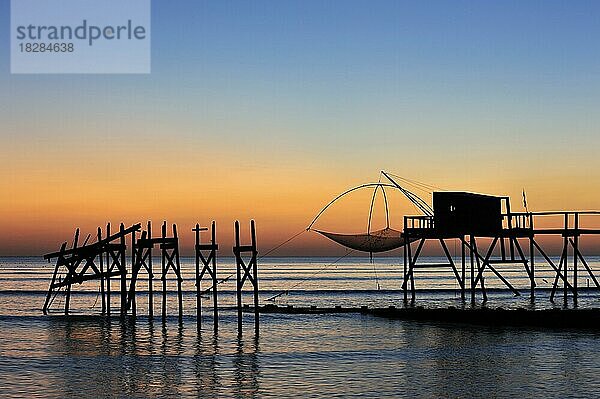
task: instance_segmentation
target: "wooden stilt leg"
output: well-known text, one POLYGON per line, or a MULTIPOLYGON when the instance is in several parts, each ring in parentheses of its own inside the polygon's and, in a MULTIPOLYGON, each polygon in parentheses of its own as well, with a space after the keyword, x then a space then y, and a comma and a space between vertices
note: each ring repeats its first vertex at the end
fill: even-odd
POLYGON ((461 290, 461 299, 465 301, 466 281, 466 251, 464 241, 464 235, 461 241, 461 267, 462 265, 461 274, 462 283, 461 290))
MULTIPOLYGON (((127 284, 126 279, 127 275, 126 264, 125 247, 126 243, 124 235, 121 235, 120 240, 121 245, 120 254, 120 279, 121 283, 120 286, 121 302, 121 306, 120 311, 122 317, 127 313, 127 284)), ((124 233, 124 226, 122 222, 120 225, 120 233, 124 233)))
POLYGON ((470 237, 470 246, 469 250, 470 254, 471 272, 471 301, 474 306, 475 303, 475 263, 473 247, 473 243, 474 239, 472 235, 470 237))
MULTIPOLYGON (((106 285, 107 295, 106 304, 107 316, 111 316, 111 278, 110 274, 107 274, 106 279, 106 285)), ((106 254, 107 264, 107 271, 108 273, 112 272, 113 266, 113 261, 111 255, 111 250, 109 249, 106 254)), ((108 222, 106 229, 106 238, 110 237, 111 233, 111 226, 108 222)))
MULTIPOLYGON (((167 283, 166 276, 167 272, 166 267, 166 249, 163 248, 161 251, 162 267, 162 278, 161 276, 162 282, 162 316, 163 322, 166 318, 167 310, 167 283)), ((162 239, 164 240, 166 237, 166 220, 162 226, 162 239)))
MULTIPOLYGON (((408 248, 410 244, 407 239, 406 233, 405 232, 404 241, 403 252, 404 256, 403 269, 403 281, 405 282, 407 277, 408 265, 407 266, 408 260, 408 248)), ((402 287, 405 305, 407 302, 408 298, 407 291, 407 287, 404 283, 402 287)))
MULTIPOLYGON (((100 252, 99 256, 100 278, 101 312, 102 316, 106 314, 106 307, 105 286, 104 267, 103 256, 103 252, 100 252)), ((102 234, 101 229, 102 228, 98 227, 97 232, 97 240, 100 241, 102 240, 102 234)))
MULTIPOLYGON (((146 250, 149 251, 147 266, 148 265, 148 313, 149 318, 152 319, 153 317, 153 310, 154 306, 153 301, 154 297, 153 290, 153 279, 152 252, 153 252, 151 247, 146 250)), ((148 221, 147 226, 148 239, 151 240, 152 238, 151 227, 151 223, 152 222, 148 221)))
POLYGON ((213 290, 212 288, 213 300, 214 326, 215 333, 218 329, 218 291, 216 255, 216 224, 213 220, 212 225, 211 238, 211 242, 213 247, 212 266, 212 282, 213 290))
POLYGON ((196 305, 197 309, 196 313, 197 319, 197 328, 200 329, 201 327, 202 308, 201 293, 200 267, 200 258, 199 254, 200 238, 200 225, 196 223, 195 234, 195 243, 196 247, 195 262, 195 271, 196 293, 196 305))
POLYGON ((250 279, 253 283, 254 307, 255 319, 255 333, 257 337, 259 333, 259 291, 257 269, 257 250, 255 225, 255 221, 251 219, 251 235, 252 255, 252 259, 251 261, 252 265, 253 279, 250 279))
POLYGON ((577 306, 578 296, 578 257, 577 252, 578 254, 579 232, 579 214, 576 213, 574 216, 574 226, 573 249, 573 282, 572 284, 573 288, 573 292, 574 306, 577 306))
POLYGON ((535 278, 535 250, 532 237, 531 236, 529 240, 530 270, 530 298, 533 300, 535 297, 535 285, 536 287, 535 278))
MULTIPOLYGON (((239 260, 236 263, 236 291, 237 305, 238 327, 238 334, 242 335, 242 285, 241 266, 239 260)), ((239 221, 235 221, 235 240, 236 246, 239 251, 240 243, 239 221)), ((237 253, 235 257, 239 256, 237 253)))
MULTIPOLYGON (((132 316, 136 317, 137 313, 136 304, 136 283, 134 279, 135 276, 131 276, 132 281, 130 286, 131 294, 131 310, 132 316)), ((132 261, 132 271, 136 266, 136 234, 135 232, 131 234, 132 261)), ((141 258, 141 253, 139 255, 141 258)))
POLYGON ((569 218, 568 214, 565 214, 565 225, 564 250, 564 275, 563 294, 563 298, 564 306, 567 307, 568 303, 568 289, 567 285, 568 279, 568 239, 567 232, 568 228, 569 218))

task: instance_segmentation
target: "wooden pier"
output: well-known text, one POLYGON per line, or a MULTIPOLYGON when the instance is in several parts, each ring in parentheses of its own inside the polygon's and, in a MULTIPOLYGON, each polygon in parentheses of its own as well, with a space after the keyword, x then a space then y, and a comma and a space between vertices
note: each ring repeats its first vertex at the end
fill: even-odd
MULTIPOLYGON (((183 286, 184 280, 181 267, 177 226, 172 224, 170 236, 166 220, 161 227, 161 236, 152 237, 152 225, 149 221, 144 231, 139 223, 126 228, 121 223, 118 232, 112 234, 110 224, 106 225, 105 233, 98 227, 95 242, 90 242, 91 235, 80 245, 79 229, 76 230, 74 239, 70 249, 65 241, 58 251, 44 255, 44 259, 50 261, 55 259, 55 267, 43 308, 43 313, 48 314, 57 295, 63 291, 65 296, 64 314, 69 316, 71 293, 74 285, 90 281, 100 281, 101 315, 111 316, 113 306, 111 301, 113 280, 118 279, 120 300, 119 312, 121 316, 129 315, 136 316, 138 312, 136 304, 137 288, 142 276, 146 273, 148 292, 148 318, 154 318, 154 281, 153 258, 155 248, 160 251, 161 267, 160 278, 162 285, 161 317, 164 321, 168 315, 168 282, 174 280, 176 285, 177 299, 177 314, 180 320, 183 316, 183 286)), ((212 222, 210 243, 201 243, 201 233, 209 228, 201 228, 199 224, 192 230, 195 234, 195 257, 196 265, 194 282, 196 290, 196 311, 199 329, 201 324, 202 295, 212 291, 213 298, 214 330, 218 329, 218 294, 217 255, 216 224, 212 222), (205 277, 209 278, 210 286, 203 291, 201 285, 205 277)), ((241 334, 242 327, 242 293, 245 281, 249 281, 253 288, 252 292, 254 308, 258 308, 258 266, 255 221, 250 222, 251 241, 250 245, 240 245, 240 226, 237 220, 234 225, 235 243, 233 254, 236 259, 237 269, 238 327, 241 334), (249 258, 245 260, 245 254, 249 254, 249 258)), ((259 328, 259 314, 255 312, 255 330, 259 328)))

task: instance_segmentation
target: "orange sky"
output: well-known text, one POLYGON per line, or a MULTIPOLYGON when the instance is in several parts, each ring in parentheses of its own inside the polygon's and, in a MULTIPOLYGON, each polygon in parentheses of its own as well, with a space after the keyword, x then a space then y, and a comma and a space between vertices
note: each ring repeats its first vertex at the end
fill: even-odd
MULTIPOLYGON (((530 210, 589 209, 597 208, 598 188, 590 187, 590 180, 599 178, 594 169, 580 174, 568 168, 562 172, 549 161, 545 170, 526 170, 515 174, 518 165, 506 165, 506 169, 493 162, 475 168, 471 160, 462 160, 460 168, 440 168, 425 164, 421 168, 404 160, 383 162, 359 161, 346 167, 314 154, 300 157, 294 154, 263 151, 245 151, 242 147, 203 156, 200 145, 140 143, 125 140, 119 147, 111 150, 111 142, 97 141, 89 148, 82 139, 64 148, 45 151, 42 145, 26 150, 3 153, 11 165, 1 171, 0 217, 2 221, 0 252, 4 255, 37 255, 57 249, 61 242, 72 239, 74 228, 80 227, 84 237, 109 221, 115 225, 122 221, 128 224, 153 220, 155 233, 164 219, 178 224, 184 253, 190 253, 193 235, 190 230, 196 222, 206 225, 213 219, 218 222, 218 239, 225 256, 229 255, 233 232, 233 221, 238 218, 246 229, 251 218, 256 219, 260 249, 264 252, 306 227, 320 208, 336 195, 352 186, 378 179, 380 165, 398 174, 449 190, 467 190, 513 197, 513 211, 522 211, 521 188, 526 187, 530 210)), ((326 230, 351 233, 365 231, 371 192, 364 190, 342 200, 320 219, 317 226, 326 230)), ((306 233, 275 254, 319 255, 344 253, 344 249, 313 233, 306 233)), ((391 226, 400 229, 403 215, 417 212, 399 193, 390 193, 391 226)), ((383 227, 382 203, 378 197, 373 228, 383 227)), ((429 203, 428 194, 421 193, 429 203)))

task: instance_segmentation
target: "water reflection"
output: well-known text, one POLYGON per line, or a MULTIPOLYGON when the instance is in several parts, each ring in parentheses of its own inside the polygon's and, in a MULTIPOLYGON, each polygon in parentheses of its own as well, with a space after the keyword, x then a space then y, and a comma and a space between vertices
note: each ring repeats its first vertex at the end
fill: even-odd
POLYGON ((221 352, 221 336, 216 333, 197 332, 193 323, 184 323, 171 320, 156 324, 151 320, 91 317, 81 318, 70 318, 54 317, 49 319, 47 352, 61 359, 46 370, 54 381, 61 381, 61 396, 94 397, 101 392, 102 396, 161 397, 194 396, 199 397, 222 397, 224 393, 238 397, 257 397, 259 390, 259 345, 258 336, 237 338, 233 333, 226 337, 227 351, 221 352))
POLYGON ((218 334, 214 333, 210 339, 204 339, 201 333, 197 335, 196 346, 196 352, 194 358, 194 368, 197 381, 196 393, 198 397, 206 397, 215 398, 220 396, 220 389, 222 382, 218 370, 222 366, 219 357, 219 345, 218 334))
POLYGON ((235 385, 233 390, 235 398, 257 398, 259 390, 259 364, 258 360, 259 346, 258 336, 256 335, 248 343, 242 336, 238 335, 237 342, 236 351, 233 362, 233 369, 235 385))
POLYGON ((548 391, 557 396, 583 396, 600 388, 596 376, 600 366, 600 333, 578 331, 478 327, 397 321, 357 315, 273 315, 263 317, 261 339, 251 334, 237 336, 234 314, 225 317, 218 334, 213 333, 211 325, 198 333, 195 319, 169 319, 164 323, 146 319, 62 318, 57 317, 8 320, 0 318, 0 334, 6 339, 0 342, 0 389, 5 396, 76 397, 216 397, 255 398, 264 396, 287 397, 302 395, 331 398, 358 395, 365 397, 395 397, 399 396, 438 397, 541 396, 548 391))

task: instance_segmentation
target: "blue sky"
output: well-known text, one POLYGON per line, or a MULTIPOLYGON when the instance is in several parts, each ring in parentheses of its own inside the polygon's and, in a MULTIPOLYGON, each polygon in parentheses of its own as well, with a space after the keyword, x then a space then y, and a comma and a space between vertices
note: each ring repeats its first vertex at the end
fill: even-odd
MULTIPOLYGON (((600 28, 598 2, 514 1, 434 1, 430 2, 376 1, 273 1, 251 2, 219 1, 153 1, 152 76, 9 76, 8 31, 2 33, 1 81, 7 88, 1 98, 25 109, 25 103, 46 108, 49 97, 70 106, 69 98, 81 99, 81 92, 94 92, 98 102, 88 106, 111 112, 111 104, 129 103, 132 111, 158 109, 188 126, 197 124, 189 109, 208 122, 226 117, 233 120, 231 129, 252 123, 266 131, 274 128, 295 147, 311 137, 323 139, 327 152, 335 144, 323 137, 326 131, 333 142, 344 138, 364 145, 362 138, 390 140, 402 126, 433 138, 463 131, 467 140, 478 135, 484 136, 491 119, 509 128, 545 119, 531 134, 537 139, 562 133, 551 128, 565 128, 594 111, 599 96, 600 62, 597 41, 600 28), (131 106, 131 90, 145 97, 141 104, 131 106), (285 126, 292 130, 286 138, 285 126), (382 134, 365 131, 369 127, 382 134)), ((8 26, 8 0, 2 0, 3 23, 8 26)))

